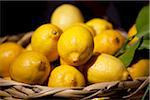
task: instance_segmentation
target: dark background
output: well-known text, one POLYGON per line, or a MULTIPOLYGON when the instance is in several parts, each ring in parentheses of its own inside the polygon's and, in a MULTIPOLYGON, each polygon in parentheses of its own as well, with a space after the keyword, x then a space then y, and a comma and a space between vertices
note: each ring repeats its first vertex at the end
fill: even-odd
POLYGON ((133 25, 140 10, 143 6, 148 5, 148 0, 146 1, 109 1, 105 2, 99 1, 68 1, 70 2, 66 1, 2 1, 0 2, 1 8, 1 18, 0 23, 1 21, 0 34, 1 36, 10 35, 19 33, 28 32, 34 30, 39 26, 45 23, 49 23, 50 21, 50 17, 55 8, 60 5, 64 3, 70 3, 76 5, 82 12, 84 16, 85 20, 85 22, 93 18, 99 17, 100 18, 105 18, 112 22, 116 29, 117 28, 122 28, 126 31, 133 25))

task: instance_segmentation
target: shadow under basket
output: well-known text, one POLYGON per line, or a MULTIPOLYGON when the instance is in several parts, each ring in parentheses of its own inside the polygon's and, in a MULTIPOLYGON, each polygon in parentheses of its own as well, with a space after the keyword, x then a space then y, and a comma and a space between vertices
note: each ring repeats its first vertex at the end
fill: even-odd
MULTIPOLYGON (((2 78, 0 78, 0 99, 13 100, 27 99, 32 100, 36 99, 37 100, 43 100, 47 99, 56 100, 88 100, 94 98, 101 98, 101 97, 107 100, 123 100, 141 100, 149 84, 149 79, 150 77, 140 77, 140 78, 133 80, 119 81, 109 82, 97 83, 93 84, 83 87, 62 88, 51 88, 46 86, 36 85, 32 85, 16 82, 12 80, 6 80, 2 78)), ((33 32, 27 32, 29 33, 25 33, 11 36, 0 37, 0 44, 8 41, 15 42, 25 47, 30 43, 31 37, 33 32)))

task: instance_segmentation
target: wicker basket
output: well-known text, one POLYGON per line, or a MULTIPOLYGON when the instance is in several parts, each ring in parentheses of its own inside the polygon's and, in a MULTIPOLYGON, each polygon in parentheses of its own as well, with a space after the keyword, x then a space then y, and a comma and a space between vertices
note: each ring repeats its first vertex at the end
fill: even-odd
MULTIPOLYGON (((142 77, 134 80, 120 81, 98 83, 86 86, 87 87, 83 87, 63 88, 52 88, 45 86, 35 85, 31 85, 17 82, 10 80, 5 80, 2 78, 0 78, 0 99, 14 100, 25 99, 33 99, 44 100, 50 98, 53 100, 71 99, 75 100, 82 99, 80 100, 85 100, 97 97, 102 97, 106 99, 115 99, 113 100, 123 99, 132 100, 130 99, 138 100, 142 97, 145 91, 145 90, 149 83, 149 79, 150 77, 142 77)), ((30 42, 31 37, 33 32, 27 32, 29 33, 25 33, 17 35, 10 36, 0 37, 0 44, 5 42, 10 41, 16 42, 24 47, 28 45, 30 42)))

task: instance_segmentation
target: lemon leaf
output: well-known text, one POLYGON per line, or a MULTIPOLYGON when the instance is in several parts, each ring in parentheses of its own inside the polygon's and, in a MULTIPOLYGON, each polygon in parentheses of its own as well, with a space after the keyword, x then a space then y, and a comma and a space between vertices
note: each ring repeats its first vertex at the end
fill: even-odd
POLYGON ((137 19, 136 20, 136 24, 137 32, 136 36, 140 38, 150 33, 149 28, 149 10, 150 6, 146 6, 144 7, 143 7, 138 15, 137 19))
POLYGON ((143 40, 143 41, 138 49, 140 50, 145 48, 146 49, 150 49, 149 42, 150 44, 150 40, 143 40))
POLYGON ((134 46, 130 46, 122 55, 118 57, 123 63, 125 66, 126 67, 128 67, 132 61, 134 57, 135 52, 138 47, 140 43, 140 39, 134 46))
POLYGON ((150 34, 149 27, 149 6, 144 6, 146 7, 143 7, 139 13, 137 18, 136 21, 137 34, 134 36, 139 38, 139 39, 133 46, 129 46, 128 43, 130 39, 126 39, 129 40, 125 42, 128 42, 124 44, 124 45, 119 52, 120 54, 120 52, 122 53, 118 58, 123 62, 126 67, 128 67, 132 61, 133 60, 136 49, 140 49, 139 50, 146 48, 146 49, 150 49, 149 46, 149 32, 150 34))

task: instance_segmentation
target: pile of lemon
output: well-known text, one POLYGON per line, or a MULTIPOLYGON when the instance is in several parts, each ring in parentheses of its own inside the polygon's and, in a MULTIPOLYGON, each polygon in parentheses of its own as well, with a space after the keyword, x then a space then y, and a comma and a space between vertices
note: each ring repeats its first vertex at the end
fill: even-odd
MULTIPOLYGON (((113 28, 113 25, 105 19, 98 18, 94 18, 85 23, 83 16, 81 12, 78 8, 73 5, 69 4, 63 4, 56 9, 52 14, 50 23, 45 24, 38 27, 34 32, 31 38, 31 42, 25 49, 16 43, 8 42, 4 43, 0 45, 0 76, 6 79, 10 79, 12 80, 29 84, 39 84, 41 85, 46 84, 50 87, 79 87, 84 86, 88 84, 101 82, 105 82, 123 80, 127 80, 129 76, 133 79, 144 76, 148 76, 149 63, 150 61, 149 59, 142 59, 136 63, 130 66, 126 69, 123 63, 117 58, 114 55, 123 45, 126 39, 126 37, 119 31, 113 28), (51 62, 52 63, 57 60, 60 61, 60 65, 56 67, 51 66, 51 62)), ((136 34, 136 29, 135 25, 128 31, 128 36, 131 37, 136 34)), ((139 38, 135 38, 130 42, 131 46, 139 38)))

